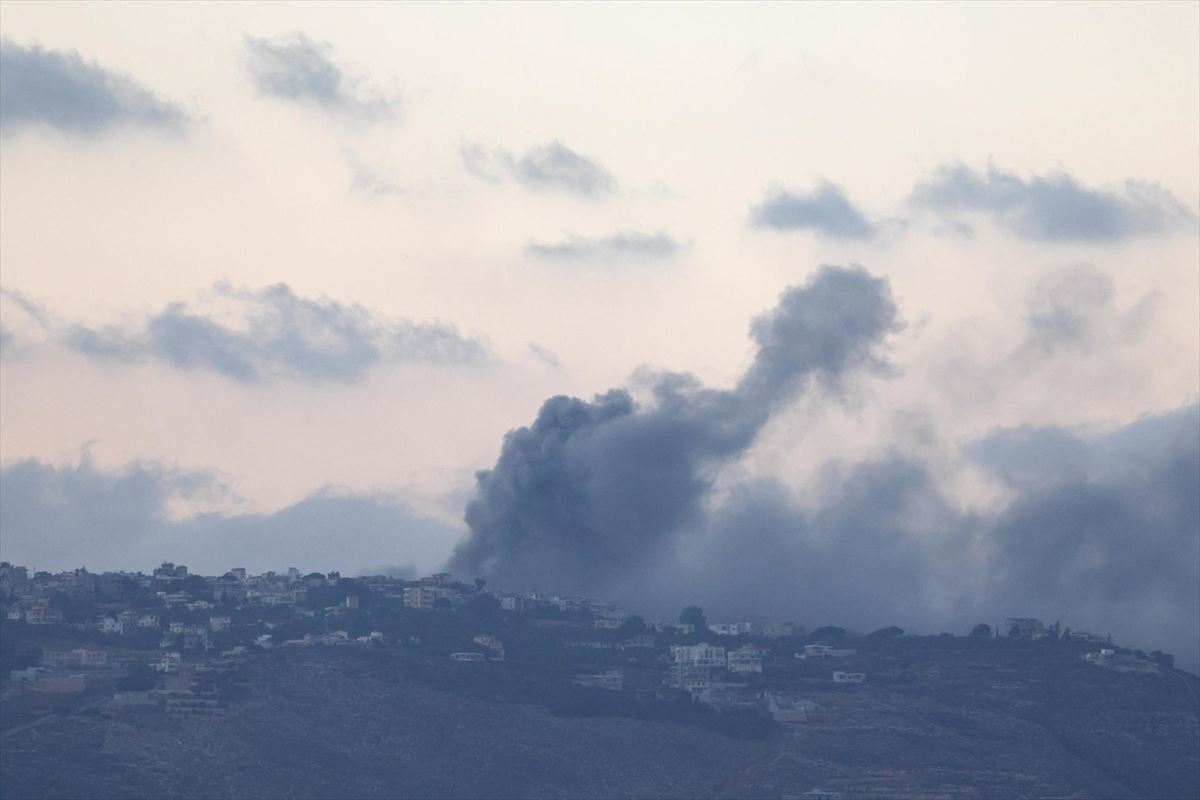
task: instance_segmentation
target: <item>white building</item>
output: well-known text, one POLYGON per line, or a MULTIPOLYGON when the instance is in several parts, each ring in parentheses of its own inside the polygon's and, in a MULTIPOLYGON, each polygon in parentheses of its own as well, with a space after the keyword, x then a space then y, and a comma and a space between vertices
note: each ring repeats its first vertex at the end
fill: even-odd
POLYGON ((787 622, 782 623, 774 623, 763 628, 762 634, 768 638, 784 638, 796 635, 798 634, 798 628, 793 623, 787 622))
POLYGON ((450 654, 450 660, 457 662, 483 662, 487 659, 483 653, 473 652, 457 652, 450 654))
POLYGON ((860 684, 864 682, 866 674, 859 672, 852 672, 834 671, 832 677, 834 683, 849 684, 860 684))
POLYGON ((209 617, 209 627, 211 631, 216 632, 227 630, 231 625, 231 618, 226 616, 209 617))
POLYGON ((750 645, 745 646, 731 651, 727 654, 727 667, 730 672, 737 673, 762 673, 762 665, 763 651, 750 645))
POLYGON ((752 625, 748 622, 738 622, 736 623, 715 623, 708 626, 711 631, 719 635, 730 636, 738 636, 749 635, 752 631, 752 625))
POLYGON ((777 692, 771 692, 766 695, 767 712, 771 714, 774 720, 780 723, 797 723, 807 721, 807 716, 810 711, 815 711, 818 707, 814 702, 798 698, 787 697, 777 692))
POLYGON ((489 657, 494 660, 503 661, 505 658, 505 651, 503 643, 493 635, 481 635, 473 636, 474 643, 486 648, 491 652, 489 657))
POLYGON ((686 664, 692 666, 723 668, 726 666, 726 652, 724 647, 710 645, 701 643, 696 645, 672 645, 671 650, 673 661, 677 664, 686 664))

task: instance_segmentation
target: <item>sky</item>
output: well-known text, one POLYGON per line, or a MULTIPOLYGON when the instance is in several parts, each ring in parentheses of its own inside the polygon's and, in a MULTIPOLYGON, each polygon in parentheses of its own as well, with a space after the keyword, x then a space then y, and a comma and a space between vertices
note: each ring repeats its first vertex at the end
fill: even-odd
POLYGON ((204 570, 453 570, 516 588, 590 592, 668 617, 693 600, 720 614, 937 632, 1010 616, 1039 616, 1117 634, 1200 663, 1200 5, 1192 4, 93 4, 4 2, 0 20, 0 558, 45 569, 149 569, 166 559, 204 570))

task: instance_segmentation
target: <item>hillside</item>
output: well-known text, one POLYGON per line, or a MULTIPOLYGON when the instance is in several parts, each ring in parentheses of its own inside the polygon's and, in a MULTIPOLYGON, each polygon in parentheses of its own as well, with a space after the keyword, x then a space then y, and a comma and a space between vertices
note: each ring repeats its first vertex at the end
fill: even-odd
POLYGON ((867 647, 856 663, 871 672, 868 684, 837 687, 783 661, 773 670, 820 707, 805 724, 774 727, 765 738, 738 738, 694 725, 617 717, 565 717, 497 690, 518 668, 489 662, 433 673, 394 652, 292 647, 250 657, 229 682, 223 717, 174 719, 157 708, 95 707, 59 714, 32 728, 6 731, 0 765, 3 798, 142 797, 192 798, 593 797, 781 797, 787 792, 823 788, 841 791, 846 798, 1195 797, 1200 793, 1200 745, 1194 677, 1177 671, 1123 673, 1086 664, 1069 652, 964 640, 908 637, 867 647))

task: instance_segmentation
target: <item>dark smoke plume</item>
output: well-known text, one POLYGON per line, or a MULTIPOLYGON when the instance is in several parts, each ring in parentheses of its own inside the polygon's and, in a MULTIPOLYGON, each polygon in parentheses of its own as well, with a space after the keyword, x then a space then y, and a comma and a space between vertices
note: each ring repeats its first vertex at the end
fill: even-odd
POLYGON ((507 433, 495 468, 477 475, 477 494, 465 512, 471 535, 457 550, 451 566, 456 571, 515 586, 551 586, 594 592, 623 570, 643 563, 670 545, 676 536, 702 524, 701 506, 710 489, 714 467, 745 452, 771 414, 813 381, 836 386, 848 371, 882 366, 876 350, 887 334, 897 328, 897 314, 888 283, 857 267, 824 266, 805 285, 784 291, 776 308, 752 322, 751 334, 758 347, 754 361, 733 390, 705 388, 691 375, 667 372, 654 378, 651 405, 639 406, 625 389, 614 389, 589 401, 561 396, 546 400, 533 424, 507 433))

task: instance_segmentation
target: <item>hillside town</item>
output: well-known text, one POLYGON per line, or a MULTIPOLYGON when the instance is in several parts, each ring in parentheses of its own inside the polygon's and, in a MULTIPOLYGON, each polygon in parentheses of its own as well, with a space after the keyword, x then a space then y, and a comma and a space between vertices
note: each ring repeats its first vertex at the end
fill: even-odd
MULTIPOLYGON (((174 716, 220 715, 236 695, 221 677, 235 674, 243 661, 279 648, 375 648, 415 652, 447 671, 510 662, 510 667, 553 664, 572 687, 659 702, 680 697, 722 712, 749 711, 782 726, 801 724, 824 710, 803 689, 852 690, 872 681, 869 661, 854 644, 907 638, 900 628, 887 628, 862 636, 831 625, 810 631, 792 622, 708 621, 699 607, 685 608, 677 620, 652 622, 610 603, 574 596, 489 591, 483 581, 465 582, 443 573, 412 580, 384 575, 344 578, 338 573, 301 572, 298 568, 252 575, 238 566, 219 576, 196 575, 180 564, 164 563, 150 573, 72 571, 54 574, 1 563, 0 596, 5 627, 3 701, 13 707, 38 706, 38 698, 88 694, 107 704, 156 706, 174 716)), ((1002 631, 980 623, 967 637, 1029 643, 1064 642, 1078 650, 1079 660, 1105 669, 1146 672, 1172 667, 1172 656, 1156 651, 1150 654, 1120 648, 1108 637, 1027 618, 1009 618, 1002 631)))

